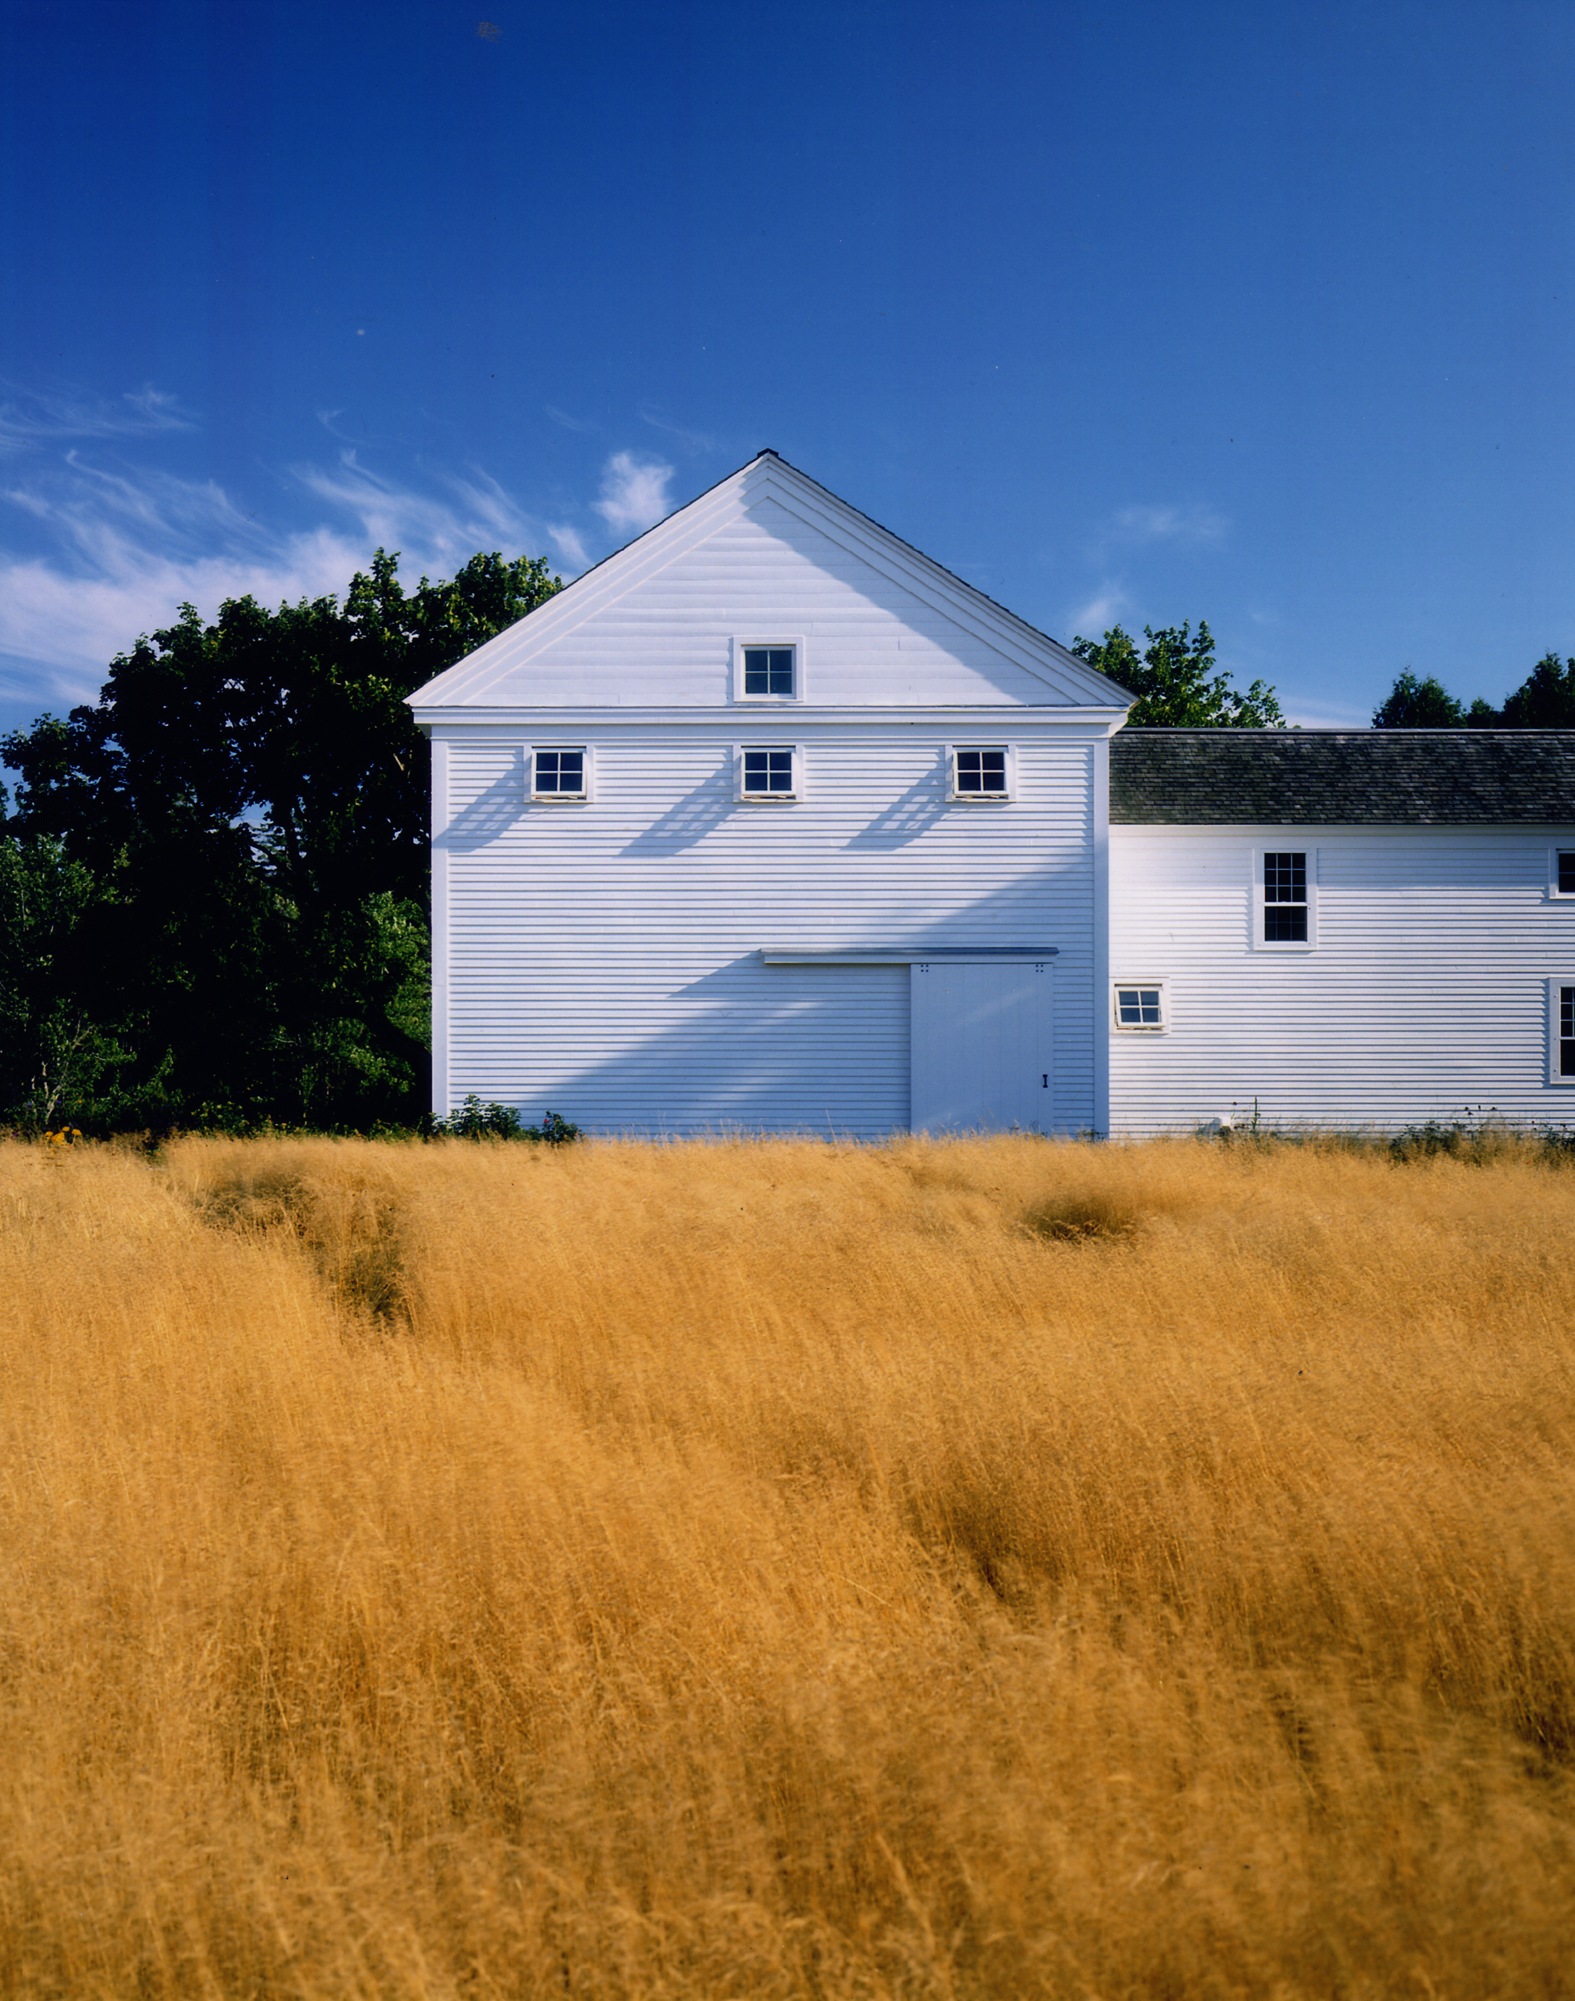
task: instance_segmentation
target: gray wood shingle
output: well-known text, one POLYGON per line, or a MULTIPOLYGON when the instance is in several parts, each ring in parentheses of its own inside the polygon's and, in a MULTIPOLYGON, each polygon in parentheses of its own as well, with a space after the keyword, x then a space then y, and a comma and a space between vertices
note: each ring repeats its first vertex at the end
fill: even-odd
POLYGON ((1111 744, 1110 819, 1114 825, 1431 825, 1575 823, 1575 730, 1349 730, 1127 729, 1118 732, 1111 744))

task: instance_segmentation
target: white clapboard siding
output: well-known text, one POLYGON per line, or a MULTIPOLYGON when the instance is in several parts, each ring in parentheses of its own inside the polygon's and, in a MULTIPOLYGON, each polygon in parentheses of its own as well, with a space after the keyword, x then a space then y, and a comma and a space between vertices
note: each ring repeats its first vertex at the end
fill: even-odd
POLYGON ((733 637, 803 637, 806 689, 815 705, 886 703, 1020 703, 1044 698, 1044 685, 898 581, 877 574, 829 536, 766 500, 601 613, 600 617, 559 637, 529 664, 529 700, 536 706, 559 698, 578 703, 721 705, 730 699, 733 637))
POLYGON ((596 1132, 698 1133, 740 1129, 878 1136, 909 1125, 909 974, 906 965, 765 965, 762 951, 1055 945, 1055 1072, 1048 1123, 1063 1131, 1094 1123, 1094 787, 1098 728, 1079 731, 1045 712, 1013 720, 1018 794, 1009 804, 947 803, 946 744, 959 738, 957 723, 772 717, 744 730, 732 716, 659 723, 592 717, 570 732, 524 716, 516 728, 434 728, 441 787, 435 845, 438 920, 447 944, 437 975, 438 1103, 445 1110, 468 1094, 514 1105, 531 1121, 553 1109, 596 1132), (733 745, 740 741, 802 743, 806 798, 790 806, 736 802, 733 745), (527 802, 525 755, 531 742, 585 743, 595 749, 595 799, 582 805, 527 802))
POLYGON ((815 707, 1057 704, 1101 708, 1115 721, 1125 698, 1087 665, 771 455, 765 455, 718 485, 429 684, 413 699, 419 715, 460 705, 487 709, 716 707, 734 704, 733 648, 747 641, 799 641, 804 695, 815 707))
POLYGON ((1117 1134, 1188 1130, 1220 1116, 1259 1117, 1275 1127, 1392 1129, 1429 1119, 1451 1120, 1490 1112, 1526 1124, 1575 1124, 1575 1090, 1549 1083, 1547 981, 1561 974, 1575 982, 1575 901, 1549 898, 1549 846, 1575 842, 1575 830, 1479 827, 1273 829, 1121 826, 1110 831, 1110 972, 1112 982, 1165 981, 1169 1026, 1163 1035, 1111 1033, 1111 1127, 1117 1134), (1253 856, 1264 848, 1316 854, 1316 947, 1306 953, 1251 950, 1253 856))

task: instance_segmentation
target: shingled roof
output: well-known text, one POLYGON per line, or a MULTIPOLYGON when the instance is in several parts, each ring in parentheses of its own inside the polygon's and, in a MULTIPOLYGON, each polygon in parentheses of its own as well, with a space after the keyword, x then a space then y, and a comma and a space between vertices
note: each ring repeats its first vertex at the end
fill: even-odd
POLYGON ((1112 824, 1404 825, 1575 824, 1575 730, 1357 730, 1127 729, 1118 732, 1111 742, 1110 817, 1112 824))

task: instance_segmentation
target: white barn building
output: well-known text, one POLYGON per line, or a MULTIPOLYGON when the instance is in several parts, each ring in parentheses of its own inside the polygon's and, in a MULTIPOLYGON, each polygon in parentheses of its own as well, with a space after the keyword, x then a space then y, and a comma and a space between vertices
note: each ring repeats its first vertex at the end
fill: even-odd
POLYGON ((594 1132, 808 1131, 859 1137, 976 1127, 1100 1133, 1189 1128, 1238 1106, 1278 1122, 1398 1124, 1486 1101, 1515 1116, 1558 1123, 1574 1078, 1575 890, 1575 741, 1544 735, 1532 815, 1518 783, 1513 733, 1468 733, 1480 773, 1498 772, 1498 817, 1439 819, 1440 788, 1385 801, 1366 797, 1401 765, 1345 766, 1370 733, 1121 732, 1130 698, 1082 661, 767 452, 622 550, 410 698, 433 751, 434 1109, 445 1114, 471 1093, 538 1119, 550 1107, 594 1132))

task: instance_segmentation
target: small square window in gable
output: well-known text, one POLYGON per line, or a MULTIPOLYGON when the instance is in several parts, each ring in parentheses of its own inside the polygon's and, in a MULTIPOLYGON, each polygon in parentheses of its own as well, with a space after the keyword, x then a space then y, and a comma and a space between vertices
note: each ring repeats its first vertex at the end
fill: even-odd
POLYGON ((736 700, 765 705, 802 701, 804 694, 804 645, 801 639, 739 639, 734 641, 733 695, 736 700))
POLYGON ((795 686, 793 649, 789 647, 772 648, 746 648, 744 654, 745 694, 752 695, 793 696, 795 686))

